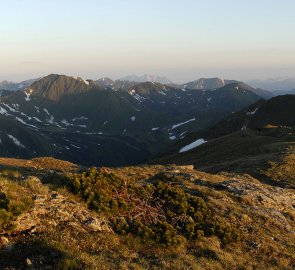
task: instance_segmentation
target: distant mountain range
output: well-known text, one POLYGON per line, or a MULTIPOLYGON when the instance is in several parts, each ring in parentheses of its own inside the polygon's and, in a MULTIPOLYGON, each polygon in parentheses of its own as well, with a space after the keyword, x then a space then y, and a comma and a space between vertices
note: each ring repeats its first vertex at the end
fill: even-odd
MULTIPOLYGON (((139 83, 119 80, 115 81, 105 78, 95 81, 55 74, 51 74, 36 81, 24 89, 12 92, 3 91, 0 100, 0 143, 1 141, 0 155, 21 157, 28 158, 42 155, 59 157, 68 160, 87 165, 122 165, 142 162, 163 151, 184 138, 186 134, 192 133, 210 127, 227 116, 264 98, 254 88, 239 82, 229 83, 217 89, 185 89, 174 86, 153 82, 147 82, 139 83)), ((203 85, 209 85, 204 78, 203 85)), ((210 78, 211 84, 215 86, 210 78)))
MULTIPOLYGON (((248 173, 270 182, 269 169, 286 160, 275 175, 279 185, 292 187, 292 173, 294 165, 295 131, 295 95, 282 95, 273 97, 271 92, 250 86, 242 82, 215 78, 201 79, 183 85, 117 80, 102 78, 98 80, 86 80, 82 78, 55 74, 51 74, 29 84, 29 86, 16 91, 0 90, 0 156, 24 158, 47 156, 55 157, 88 166, 123 166, 143 163, 172 164, 186 165, 193 164, 204 171, 215 172, 222 171, 248 173)), ((277 167, 272 168, 275 173, 277 167)))
POLYGON ((33 82, 37 81, 39 79, 32 79, 24 81, 17 83, 8 81, 4 81, 0 82, 0 90, 6 90, 15 91, 23 89, 30 86, 33 82))
MULTIPOLYGON (((219 78, 218 77, 212 78, 202 78, 182 84, 176 84, 164 76, 144 74, 145 75, 128 75, 119 79, 115 80, 106 77, 93 81, 98 85, 109 86, 114 85, 115 87, 126 84, 133 85, 140 82, 155 82, 172 86, 185 89, 208 90, 213 90, 221 87, 231 83, 238 82, 237 80, 231 80, 219 78)), ((282 77, 284 78, 277 78, 262 80, 249 80, 245 81, 245 83, 252 86, 252 88, 262 89, 269 92, 274 92, 273 96, 274 95, 287 94, 293 94, 295 91, 295 78, 282 77)), ((26 88, 39 79, 31 79, 26 81, 18 82, 4 81, 0 82, 0 90, 10 90, 14 91, 26 88)))
POLYGON ((285 77, 281 78, 277 78, 262 80, 250 80, 246 82, 254 87, 256 87, 268 90, 274 92, 275 92, 276 95, 290 93, 289 90, 290 92, 293 88, 293 94, 295 91, 295 78, 292 78, 285 77))
POLYGON ((118 80, 122 81, 139 82, 147 82, 147 81, 151 82, 155 82, 165 84, 170 84, 174 83, 172 82, 168 79, 165 77, 157 75, 151 75, 145 74, 141 76, 134 75, 130 75, 123 77, 118 80))
MULTIPOLYGON (((92 86, 94 85, 102 87, 108 87, 116 90, 133 86, 140 82, 151 82, 164 84, 170 86, 177 88, 195 90, 213 90, 238 81, 234 80, 230 80, 219 78, 202 78, 189 82, 182 84, 176 84, 171 81, 165 77, 160 76, 156 75, 150 75, 146 74, 141 76, 133 75, 129 75, 116 80, 113 80, 107 77, 104 77, 97 80, 89 80, 92 86)), ((273 93, 267 90, 262 89, 269 89, 266 87, 261 87, 263 81, 250 81, 249 85, 253 85, 252 90, 257 92, 257 94, 265 98, 269 98, 275 95, 286 94, 290 93, 291 95, 295 90, 295 83, 293 89, 287 87, 288 91, 280 92, 282 91, 276 91, 273 93)), ((15 91, 24 89, 39 79, 32 79, 30 80, 24 81, 17 83, 13 82, 5 81, 0 82, 0 90, 6 90, 15 91)), ((281 90, 281 88, 274 88, 274 90, 281 90)))
POLYGON ((204 90, 202 89, 208 90, 212 90, 225 86, 225 85, 237 82, 238 81, 232 80, 225 80, 221 78, 200 78, 200 79, 190 82, 183 84, 182 87, 184 89, 191 89, 204 90))

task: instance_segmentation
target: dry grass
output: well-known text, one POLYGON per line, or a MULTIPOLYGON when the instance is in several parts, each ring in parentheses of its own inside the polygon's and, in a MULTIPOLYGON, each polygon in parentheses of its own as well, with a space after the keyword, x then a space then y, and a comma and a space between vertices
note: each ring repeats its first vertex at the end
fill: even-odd
POLYGON ((34 158, 30 160, 19 159, 9 158, 0 158, 0 166, 6 168, 18 168, 19 170, 24 169, 29 169, 37 171, 47 171, 52 170, 62 172, 69 172, 74 171, 78 169, 78 166, 70 162, 64 161, 49 157, 43 157, 41 158, 34 158))
MULTIPOLYGON (((192 241, 184 240, 180 246, 167 248, 143 241, 139 238, 130 235, 120 236, 113 233, 107 233, 79 232, 66 224, 58 227, 48 227, 47 232, 37 235, 19 235, 9 240, 15 243, 13 250, 0 249, 0 268, 7 262, 16 269, 25 266, 25 259, 30 258, 38 270, 46 267, 53 269, 130 269, 136 270, 147 269, 151 270, 164 269, 221 270, 225 269, 238 270, 269 270, 294 269, 295 263, 295 240, 294 235, 284 230, 282 226, 274 221, 274 217, 269 214, 260 212, 263 207, 247 197, 240 199, 225 191, 213 189, 210 185, 234 177, 243 179, 250 182, 259 183, 256 179, 246 175, 228 174, 213 175, 200 172, 193 172, 194 177, 190 179, 178 178, 185 188, 202 195, 219 216, 225 218, 243 232, 244 238, 240 242, 223 247, 217 237, 204 238, 192 241), (204 182, 210 183, 208 185, 199 185, 204 182)), ((165 167, 160 166, 144 166, 109 169, 119 177, 130 179, 134 181, 143 182, 164 170, 170 172, 176 169, 171 166, 165 167)), ((44 186, 35 185, 34 181, 29 181, 25 184, 17 181, 10 181, 0 178, 0 192, 7 192, 14 198, 21 201, 27 196, 44 192, 44 186)), ((18 166, 23 165, 37 168, 36 173, 42 168, 54 167, 54 164, 42 165, 43 160, 37 167, 35 161, 25 162, 19 161, 13 164, 18 166)), ((295 227, 295 220, 294 213, 284 208, 282 212, 288 222, 295 227)), ((61 194, 72 199, 80 200, 63 188, 61 194)), ((178 168, 178 174, 190 172, 178 168)), ((9 164, 14 163, 10 159, 9 164)))
POLYGON ((270 167, 266 172, 265 174, 269 177, 278 182, 282 182, 288 185, 295 187, 295 146, 290 146, 288 150, 289 153, 284 156, 278 161, 275 162, 273 161, 269 163, 270 167))
POLYGON ((15 218, 24 212, 28 211, 32 204, 32 192, 28 189, 23 186, 19 183, 15 181, 11 181, 5 178, 0 177, 0 235, 12 231, 14 228, 14 222, 15 218))

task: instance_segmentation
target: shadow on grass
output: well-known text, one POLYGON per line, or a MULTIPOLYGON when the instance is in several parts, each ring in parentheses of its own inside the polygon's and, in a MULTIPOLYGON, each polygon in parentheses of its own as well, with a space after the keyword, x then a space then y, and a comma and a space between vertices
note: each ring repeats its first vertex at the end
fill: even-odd
POLYGON ((31 269, 30 267, 37 269, 60 269, 63 263, 66 258, 66 254, 60 250, 43 242, 39 240, 32 241, 24 242, 19 242, 11 246, 0 249, 0 269, 31 269))
POLYGON ((51 189, 56 190, 60 188, 65 188, 72 191, 73 187, 72 183, 68 177, 62 174, 54 173, 49 173, 51 174, 46 174, 41 180, 42 184, 48 185, 51 189))
POLYGON ((198 258, 202 258, 201 257, 213 260, 219 260, 218 256, 215 251, 211 250, 207 248, 202 248, 195 252, 195 256, 198 258))

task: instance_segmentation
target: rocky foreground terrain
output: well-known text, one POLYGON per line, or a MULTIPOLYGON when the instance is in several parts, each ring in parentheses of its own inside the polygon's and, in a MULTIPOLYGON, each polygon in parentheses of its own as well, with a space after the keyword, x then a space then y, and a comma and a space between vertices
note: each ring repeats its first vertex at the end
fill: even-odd
MULTIPOLYGON (((95 208, 95 201, 86 198, 85 191, 83 196, 69 187, 68 182, 71 177, 86 169, 70 163, 49 158, 41 158, 32 160, 0 159, 1 176, 0 185, 0 269, 294 269, 295 265, 295 213, 294 209, 295 197, 294 189, 265 184, 247 174, 227 173, 210 174, 196 170, 192 166, 160 165, 141 166, 118 168, 101 168, 96 175, 119 180, 125 185, 124 192, 112 193, 113 198, 118 197, 137 202, 129 211, 137 214, 131 217, 146 223, 149 216, 161 219, 161 208, 154 206, 148 199, 139 201, 132 191, 135 187, 146 187, 160 180, 168 185, 170 192, 176 195, 185 194, 186 198, 197 198, 213 213, 212 218, 224 221, 230 234, 239 237, 223 238, 218 234, 209 234, 201 230, 196 231, 193 237, 188 237, 178 229, 178 241, 161 241, 146 237, 137 230, 136 234, 131 230, 127 233, 123 233, 113 224, 117 216, 126 217, 126 213, 120 207, 115 211, 101 211, 99 207, 95 208), (138 211, 143 203, 148 210, 138 211), (179 188, 177 193, 172 192, 174 187, 179 188)), ((170 233, 170 224, 164 234, 170 233)))

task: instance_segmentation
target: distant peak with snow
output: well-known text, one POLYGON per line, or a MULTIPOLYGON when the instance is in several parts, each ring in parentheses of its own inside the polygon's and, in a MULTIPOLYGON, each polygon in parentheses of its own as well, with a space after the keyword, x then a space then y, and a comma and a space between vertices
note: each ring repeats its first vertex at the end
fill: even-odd
POLYGON ((222 78, 217 78, 200 78, 194 81, 189 82, 183 85, 183 89, 187 89, 206 90, 214 90, 221 87, 225 86, 225 85, 237 82, 238 81, 232 80, 226 80, 222 78))
POLYGON ((172 82, 168 79, 165 77, 157 75, 151 75, 145 74, 140 76, 134 75, 130 75, 120 78, 120 80, 125 81, 142 82, 155 82, 163 84, 172 84, 172 82))

